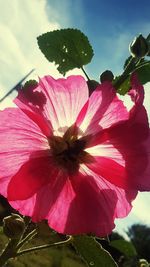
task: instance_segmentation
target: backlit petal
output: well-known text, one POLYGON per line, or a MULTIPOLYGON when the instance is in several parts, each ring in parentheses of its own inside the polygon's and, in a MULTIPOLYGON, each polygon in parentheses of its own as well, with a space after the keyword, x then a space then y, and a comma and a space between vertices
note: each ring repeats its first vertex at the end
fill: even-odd
POLYGON ((8 195, 8 200, 10 201, 27 199, 34 195, 34 194, 46 184, 50 183, 50 181, 56 178, 58 174, 58 169, 53 166, 54 165, 49 156, 45 157, 31 159, 23 165, 21 167, 17 173, 12 178, 8 185, 7 193, 8 195), (20 190, 16 190, 17 187, 20 190))
POLYGON ((112 86, 110 82, 105 82, 100 85, 97 88, 92 94, 89 99, 88 109, 87 110, 85 118, 82 123, 80 127, 82 131, 86 131, 87 134, 91 134, 90 133, 94 134, 119 122, 125 120, 127 120, 129 116, 128 112, 123 104, 124 103, 120 100, 119 100, 116 94, 115 90, 112 86))
MULTIPOLYGON (((19 94, 17 98, 15 99, 15 103, 22 109, 23 109, 25 113, 27 109, 34 112, 34 113, 38 113, 39 116, 43 116, 48 122, 50 122, 54 130, 59 134, 64 127, 68 127, 72 125, 76 120, 81 110, 88 99, 88 89, 86 81, 80 76, 70 76, 66 79, 60 79, 56 80, 50 76, 46 76, 40 80, 39 85, 34 89, 32 93, 33 95, 32 99, 27 97, 27 96, 22 89, 19 94), (39 96, 39 104, 37 98, 37 92, 43 96, 43 101, 42 105, 39 96), (32 101, 36 99, 36 101, 32 101)), ((84 109, 82 113, 84 113, 84 109)))
POLYGON ((0 112, 0 135, 1 139, 0 148, 0 175, 1 173, 0 182, 1 186, 0 187, 0 193, 7 196, 7 186, 9 181, 16 173, 24 163, 28 161, 31 156, 34 157, 44 156, 46 154, 49 147, 47 139, 43 134, 39 126, 26 116, 21 110, 15 108, 11 108, 0 112))

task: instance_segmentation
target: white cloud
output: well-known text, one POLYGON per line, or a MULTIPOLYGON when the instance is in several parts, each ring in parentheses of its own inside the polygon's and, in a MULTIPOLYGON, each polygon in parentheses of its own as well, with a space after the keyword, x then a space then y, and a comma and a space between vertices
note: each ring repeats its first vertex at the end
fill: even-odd
MULTIPOLYGON (((45 10, 46 2, 45 0, 34 1, 26 0, 19 1, 19 0, 8 0, 4 1, 0 1, 1 18, 0 27, 0 67, 1 71, 0 84, 0 98, 10 89, 24 76, 33 68, 36 68, 36 71, 34 75, 43 75, 49 73, 54 76, 58 76, 58 73, 54 64, 50 64, 45 58, 39 49, 36 41, 36 37, 45 32, 59 28, 61 27, 57 22, 49 21, 45 10)), ((8 104, 9 99, 8 97, 6 102, 0 105, 1 108, 8 104)))
POLYGON ((121 234, 126 238, 127 238, 126 232, 129 226, 133 225, 134 224, 145 224, 150 226, 150 217, 149 208, 150 198, 150 194, 149 192, 145 192, 143 193, 139 193, 137 197, 133 202, 133 206, 132 210, 126 218, 118 219, 115 222, 116 226, 115 231, 117 231, 121 234))
MULTIPOLYGON (((30 78, 37 78, 38 76, 42 76, 46 74, 49 74, 55 77, 61 77, 55 65, 51 63, 49 63, 39 49, 37 43, 36 38, 43 33, 52 30, 57 29, 62 27, 59 22, 60 10, 60 3, 59 6, 59 10, 57 10, 58 5, 54 6, 50 3, 47 13, 47 0, 32 0, 34 1, 26 0, 12 0, 7 0, 5 1, 0 1, 1 18, 0 25, 0 67, 1 71, 0 84, 0 98, 10 89, 32 69, 34 68, 36 69, 34 73, 30 78)), ((11 104, 8 97, 6 101, 0 104, 0 108, 11 104)), ((66 19, 64 20, 70 22, 69 13, 67 18, 67 14, 63 8, 63 17, 66 19)), ((67 10, 70 8, 69 1, 65 1, 67 10)), ((81 74, 81 70, 74 70, 73 73, 81 74)), ((68 72, 68 76, 71 72, 68 72)))
POLYGON ((150 197, 150 193, 148 192, 144 193, 140 193, 137 198, 134 202, 133 214, 143 223, 150 224, 150 216, 149 209, 150 197))

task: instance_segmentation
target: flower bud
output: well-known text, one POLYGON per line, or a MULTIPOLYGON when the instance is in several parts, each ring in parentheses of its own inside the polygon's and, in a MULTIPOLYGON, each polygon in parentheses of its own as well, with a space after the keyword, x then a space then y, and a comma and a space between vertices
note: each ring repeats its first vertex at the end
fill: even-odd
POLYGON ((89 95, 91 95, 91 94, 96 88, 99 84, 97 81, 93 80, 88 80, 87 83, 89 90, 89 95))
POLYGON ((24 84, 23 89, 25 90, 29 89, 33 89, 37 87, 38 86, 38 82, 35 80, 29 80, 24 84))
POLYGON ((17 214, 11 214, 11 215, 4 218, 3 221, 3 231, 6 236, 12 239, 16 239, 20 237, 21 236, 23 232, 25 227, 25 223, 22 217, 17 214))
POLYGON ((38 82, 35 80, 30 80, 26 82, 22 89, 23 93, 26 98, 26 100, 35 106, 37 106, 42 109, 46 102, 46 98, 45 94, 41 91, 36 90, 36 89, 38 86, 38 82))
POLYGON ((129 46, 129 50, 132 56, 135 57, 141 58, 145 56, 149 53, 149 48, 147 40, 141 35, 143 34, 138 35, 140 36, 134 38, 134 39, 129 46))
POLYGON ((149 263, 144 259, 140 259, 139 262, 139 267, 148 267, 149 265, 149 263))
POLYGON ((110 81, 111 82, 112 81, 114 77, 113 73, 109 70, 104 71, 100 76, 100 79, 101 83, 106 81, 110 81))

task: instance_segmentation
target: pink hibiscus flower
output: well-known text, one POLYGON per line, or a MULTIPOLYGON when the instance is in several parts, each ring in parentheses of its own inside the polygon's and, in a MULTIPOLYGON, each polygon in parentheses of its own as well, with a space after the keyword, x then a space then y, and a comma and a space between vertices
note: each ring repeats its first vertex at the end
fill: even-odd
POLYGON ((20 108, 9 108, 0 112, 0 136, 1 140, 0 147, 0 193, 6 197, 12 206, 24 215, 31 216, 33 221, 37 222, 47 218, 50 227, 61 233, 70 234, 92 233, 98 236, 104 236, 112 231, 115 218, 127 216, 131 209, 131 202, 136 196, 138 190, 150 190, 150 170, 148 145, 149 141, 149 129, 146 111, 143 106, 144 92, 135 75, 132 76, 132 88, 130 94, 134 104, 130 111, 127 110, 122 101, 118 99, 115 90, 110 82, 103 82, 89 97, 86 81, 80 76, 71 76, 66 79, 60 79, 56 80, 49 76, 42 78, 37 86, 21 90, 14 103, 20 108))

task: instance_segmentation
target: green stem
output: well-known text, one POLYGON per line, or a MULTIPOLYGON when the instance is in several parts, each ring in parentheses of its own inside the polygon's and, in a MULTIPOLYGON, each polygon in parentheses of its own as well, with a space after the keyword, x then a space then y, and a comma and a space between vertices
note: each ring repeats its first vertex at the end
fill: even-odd
POLYGON ((137 70, 145 66, 150 64, 150 61, 144 62, 143 64, 139 64, 141 63, 141 59, 133 58, 132 57, 129 63, 120 77, 115 83, 114 81, 114 86, 116 89, 120 89, 119 88, 121 85, 128 77, 132 72, 137 70))
POLYGON ((137 64, 137 68, 136 66, 135 71, 145 66, 150 64, 150 61, 148 61, 142 64, 138 65, 137 64))
MULTIPOLYGON (((67 240, 50 244, 43 245, 35 247, 31 247, 31 248, 20 251, 17 250, 27 241, 27 237, 25 237, 19 244, 18 241, 19 241, 18 239, 14 239, 10 240, 8 244, 6 246, 2 252, 0 256, 0 267, 2 267, 6 265, 9 259, 17 257, 23 255, 27 253, 31 253, 32 252, 37 251, 51 247, 54 247, 63 245, 71 243, 73 238, 71 235, 67 240)), ((28 236, 28 238, 31 238, 36 233, 32 233, 34 232, 33 230, 28 236), (31 233, 33 234, 31 235, 30 235, 31 233)))
POLYGON ((85 68, 81 67, 82 70, 88 80, 89 82, 90 80, 90 79, 88 75, 84 69, 85 68))
POLYGON ((125 69, 124 71, 118 80, 114 83, 114 87, 118 90, 121 85, 128 77, 131 72, 135 70, 135 66, 137 59, 132 57, 125 69))
POLYGON ((17 252, 16 256, 24 255, 24 254, 33 252, 44 249, 52 247, 59 246, 67 244, 70 244, 71 243, 73 238, 72 237, 71 235, 67 240, 63 241, 50 244, 43 245, 35 247, 34 247, 27 249, 17 252))
POLYGON ((136 64, 139 59, 138 59, 134 57, 132 57, 124 70, 123 75, 125 74, 129 74, 132 70, 133 71, 136 64))
POLYGON ((110 243, 110 239, 108 234, 106 237, 107 242, 110 243))
POLYGON ((141 59, 137 60, 136 65, 137 66, 141 63, 143 58, 139 58, 141 59))
POLYGON ((16 246, 18 242, 18 239, 11 239, 6 246, 2 252, 0 256, 0 265, 1 267, 6 265, 9 259, 15 257, 16 253, 16 246))
POLYGON ((35 229, 32 231, 27 235, 18 243, 17 248, 18 249, 19 249, 27 242, 33 238, 37 235, 37 230, 35 229))

